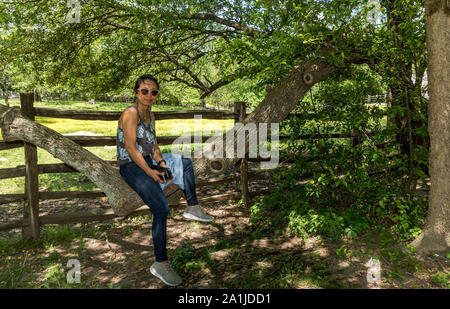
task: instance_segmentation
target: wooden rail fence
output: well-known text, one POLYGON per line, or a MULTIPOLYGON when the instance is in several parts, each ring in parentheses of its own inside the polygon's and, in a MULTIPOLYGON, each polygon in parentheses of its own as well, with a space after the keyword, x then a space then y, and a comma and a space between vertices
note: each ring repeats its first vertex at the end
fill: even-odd
MULTIPOLYGON (((0 230, 6 230, 22 227, 22 236, 30 238, 38 238, 41 224, 64 224, 74 222, 86 222, 111 219, 117 217, 111 210, 93 213, 77 213, 69 215, 57 215, 39 216, 39 200, 70 198, 94 198, 106 196, 101 190, 87 191, 61 191, 57 192, 39 191, 39 174, 52 173, 72 173, 78 171, 64 163, 54 164, 38 164, 37 151, 36 146, 22 141, 14 141, 10 142, 0 141, 0 150, 6 150, 24 146, 25 158, 25 165, 12 168, 0 169, 0 179, 5 179, 19 177, 25 177, 25 194, 0 194, 0 204, 24 201, 23 219, 5 223, 0 223, 0 230)), ((34 93, 20 93, 21 112, 33 121, 36 116, 85 120, 118 120, 122 112, 102 111, 60 110, 56 109, 34 107, 34 93)), ((248 189, 248 180, 249 176, 246 169, 243 173, 242 168, 247 169, 247 163, 242 163, 236 169, 234 174, 226 177, 219 177, 196 183, 197 187, 215 185, 235 181, 240 192, 236 192, 232 194, 199 198, 199 202, 203 203, 215 201, 223 201, 233 198, 242 197, 247 204, 250 193, 248 189)), ((212 111, 204 110, 190 111, 154 112, 156 120, 175 119, 193 119, 195 115, 200 115, 204 118, 211 119, 232 119, 236 122, 241 121, 246 115, 246 110, 245 102, 236 102, 234 112, 212 111)), ((83 147, 92 146, 116 146, 116 136, 66 136, 83 147)), ((158 136, 158 141, 160 145, 184 143, 178 136, 158 136)), ((147 206, 134 211, 131 215, 139 214, 147 211, 147 206)), ((200 140, 204 142, 210 137, 202 136, 200 140)), ((117 161, 108 161, 113 165, 117 165, 117 161)), ((251 174, 250 178, 257 176, 251 174)), ((180 202, 180 206, 186 202, 180 202)), ((245 158, 240 160, 246 162, 245 158)))
MULTIPOLYGON (((43 200, 69 198, 94 198, 106 196, 101 190, 87 191, 61 191, 57 192, 39 191, 39 184, 38 180, 39 174, 54 173, 73 173, 78 171, 63 163, 57 164, 38 164, 37 151, 36 146, 22 141, 14 141, 10 142, 0 141, 0 151, 24 146, 25 158, 25 165, 12 168, 0 169, 0 179, 5 179, 19 177, 25 177, 25 194, 0 194, 0 204, 4 204, 19 201, 24 201, 23 218, 12 222, 0 223, 0 230, 8 230, 21 227, 23 237, 32 238, 39 238, 40 225, 51 224, 61 224, 107 220, 117 217, 111 210, 101 212, 79 213, 68 215, 51 215, 39 216, 39 201, 43 200)), ((233 175, 211 179, 195 184, 199 187, 236 182, 236 193, 199 198, 200 203, 224 201, 241 197, 243 201, 247 206, 250 196, 261 194, 267 191, 249 192, 248 185, 248 179, 261 179, 261 174, 248 173, 248 161, 258 162, 266 160, 258 158, 242 158, 236 166, 233 175)), ((34 93, 20 93, 21 112, 33 121, 36 116, 85 120, 118 120, 121 112, 106 111, 62 110, 47 108, 34 107, 34 93)), ((233 112, 200 110, 188 111, 154 112, 155 120, 178 119, 193 119, 195 115, 202 115, 202 118, 213 119, 233 119, 235 123, 243 120, 246 115, 246 102, 235 102, 233 112)), ((93 146, 116 146, 116 136, 65 136, 83 147, 93 146)), ((326 138, 355 138, 354 134, 316 134, 299 136, 295 139, 326 138)), ((178 136, 158 136, 158 144, 163 145, 182 143, 178 136)), ((141 207, 129 215, 134 215, 149 212, 148 207, 141 207)), ((291 136, 279 136, 279 140, 288 139, 291 136)), ((201 140, 204 142, 210 137, 202 136, 201 140)), ((113 165, 117 165, 116 161, 107 161, 113 165)), ((186 205, 184 201, 177 205, 186 205)), ((302 115, 292 114, 297 117, 302 115)))

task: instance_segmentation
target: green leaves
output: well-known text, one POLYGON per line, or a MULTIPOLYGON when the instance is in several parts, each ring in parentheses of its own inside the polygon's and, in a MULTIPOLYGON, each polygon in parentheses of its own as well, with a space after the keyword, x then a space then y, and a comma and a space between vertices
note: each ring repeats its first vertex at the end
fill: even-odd
MULTIPOLYGON (((174 80, 205 92, 207 86, 222 79, 233 80, 248 78, 255 82, 275 84, 295 65, 311 55, 322 43, 326 37, 339 36, 346 22, 351 23, 360 17, 350 15, 359 2, 299 1, 183 1, 175 0, 159 1, 120 2, 107 0, 91 1, 80 1, 81 10, 80 23, 67 24, 66 17, 69 10, 65 1, 50 0, 43 3, 31 2, 4 4, 0 7, 0 20, 6 20, 7 15, 2 12, 11 11, 15 19, 15 24, 26 30, 17 32, 33 63, 45 77, 46 83, 56 85, 60 83, 73 88, 78 78, 87 81, 77 86, 76 91, 97 93, 116 90, 127 85, 129 79, 146 70, 157 72, 161 80, 174 80), (204 72, 205 64, 212 64, 219 68, 218 73, 204 72)), ((340 54, 339 59, 344 58, 344 54, 340 54)))

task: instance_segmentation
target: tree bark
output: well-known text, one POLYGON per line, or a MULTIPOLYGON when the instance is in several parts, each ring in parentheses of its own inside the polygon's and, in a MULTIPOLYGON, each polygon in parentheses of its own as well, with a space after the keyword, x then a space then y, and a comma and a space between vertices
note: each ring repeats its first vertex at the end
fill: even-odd
POLYGON ((429 122, 428 127, 430 138, 430 150, 429 159, 430 165, 431 187, 429 199, 429 211, 423 233, 410 244, 417 248, 417 252, 424 254, 435 252, 448 252, 450 245, 450 157, 450 123, 449 118, 450 114, 449 63, 449 45, 450 37, 449 33, 450 21, 449 13, 450 9, 448 0, 429 0, 425 1, 428 60, 428 88, 430 97, 429 102, 428 116, 429 122))
MULTIPOLYGON (((271 90, 253 112, 248 115, 242 122, 243 125, 254 123, 257 128, 260 123, 272 124, 270 123, 279 123, 285 119, 307 92, 311 89, 313 85, 325 79, 339 70, 336 66, 324 60, 334 49, 330 47, 323 47, 318 53, 319 58, 306 60, 299 65, 291 69, 289 73, 280 81, 278 85, 271 90)), ((236 141, 232 144, 225 144, 226 136, 232 135, 228 132, 223 135, 211 139, 209 145, 195 153, 193 160, 196 175, 209 171, 214 173, 218 170, 223 170, 225 166, 233 166, 239 158, 227 158, 225 154, 229 152, 236 154, 236 141), (219 147, 224 150, 220 157, 216 157, 208 152, 219 147)), ((242 126, 231 129, 235 132, 234 136, 239 136, 246 129, 242 126)), ((249 136, 247 135, 244 145, 248 145, 249 136)), ((353 62, 354 59, 349 59, 348 62, 353 62)))
POLYGON ((33 92, 34 90, 34 94, 35 100, 36 102, 40 102, 42 101, 39 89, 38 88, 34 88, 33 92))
POLYGON ((95 155, 59 133, 26 118, 17 107, 8 108, 0 104, 0 123, 3 137, 6 141, 21 140, 35 145, 46 150, 54 156, 84 174, 106 194, 114 212, 119 216, 126 215, 144 204, 140 197, 122 179, 117 169, 95 155))
MULTIPOLYGON (((5 102, 5 105, 9 107, 9 97, 7 87, 7 79, 5 75, 2 80, 3 82, 2 86, 3 90, 3 94, 5 102)), ((5 72, 4 74, 6 74, 5 72)))

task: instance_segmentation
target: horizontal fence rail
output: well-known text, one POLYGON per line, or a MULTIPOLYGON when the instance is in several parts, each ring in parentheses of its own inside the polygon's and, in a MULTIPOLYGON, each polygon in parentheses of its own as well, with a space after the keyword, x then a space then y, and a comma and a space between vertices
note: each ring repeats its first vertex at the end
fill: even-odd
MULTIPOLYGON (((116 136, 65 136, 79 145, 84 147, 105 146, 116 146, 116 136)), ((179 136, 158 136, 157 139, 159 145, 184 144, 195 141, 200 141, 204 144, 210 138, 215 136, 185 136, 187 137, 179 136)), ((295 136, 279 135, 279 140, 293 139, 297 140, 331 138, 353 138, 357 136, 356 134, 346 133, 337 133, 333 134, 306 134, 295 136)), ((11 142, 0 141, 0 150, 6 150, 16 148, 23 147, 23 141, 9 141, 11 142)), ((372 132, 367 135, 372 135, 372 132)), ((267 136, 270 136, 269 132, 267 136)))
MULTIPOLYGON (((97 120, 114 121, 119 119, 122 112, 120 111, 99 111, 77 110, 64 110, 49 108, 34 107, 35 116, 45 117, 60 118, 83 120, 97 120)), ((194 116, 200 115, 204 118, 211 119, 235 119, 239 116, 232 112, 228 112, 204 110, 183 110, 179 111, 156 111, 152 112, 155 116, 155 120, 182 119, 194 119, 194 116)))
MULTIPOLYGON (((107 196, 100 190, 95 190, 93 191, 54 191, 56 192, 48 191, 40 191, 38 196, 39 200, 47 200, 67 198, 94 198, 107 196)), ((212 178, 204 181, 196 181, 196 188, 201 188, 206 186, 210 186, 228 183, 239 180, 239 173, 234 173, 228 176, 212 178)), ((15 202, 23 200, 27 197, 23 194, 6 194, 0 195, 0 204, 5 204, 15 202)), ((265 173, 249 173, 249 179, 262 179, 268 175, 265 173)))

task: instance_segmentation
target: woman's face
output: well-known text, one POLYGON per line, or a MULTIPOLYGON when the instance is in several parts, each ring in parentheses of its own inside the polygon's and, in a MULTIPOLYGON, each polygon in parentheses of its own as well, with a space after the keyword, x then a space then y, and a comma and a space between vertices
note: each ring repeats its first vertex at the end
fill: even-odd
POLYGON ((158 96, 159 95, 159 90, 155 82, 151 80, 144 80, 140 85, 137 91, 136 96, 138 104, 142 104, 146 106, 149 106, 155 103, 158 96), (154 91, 158 91, 158 93, 155 95, 154 91))

